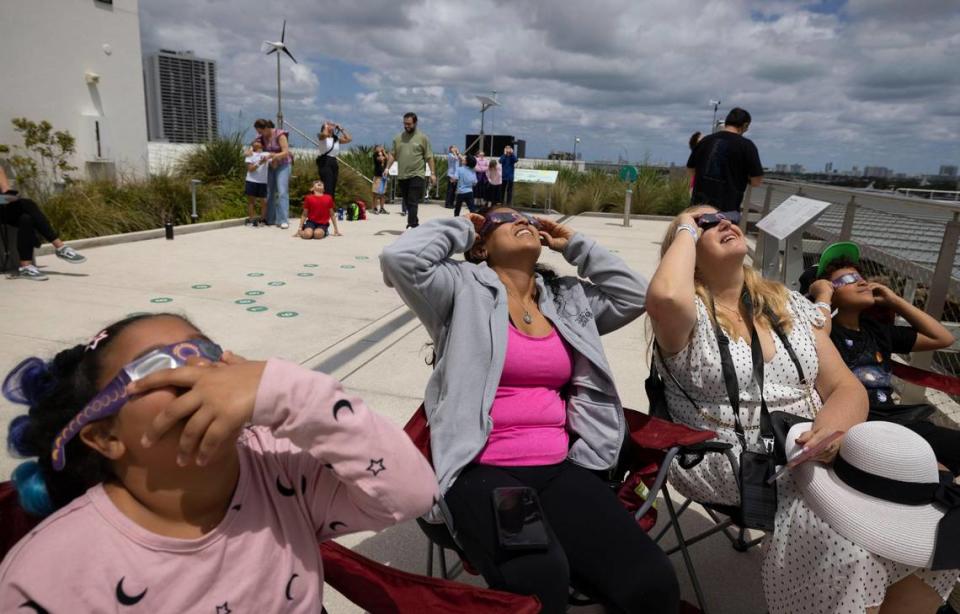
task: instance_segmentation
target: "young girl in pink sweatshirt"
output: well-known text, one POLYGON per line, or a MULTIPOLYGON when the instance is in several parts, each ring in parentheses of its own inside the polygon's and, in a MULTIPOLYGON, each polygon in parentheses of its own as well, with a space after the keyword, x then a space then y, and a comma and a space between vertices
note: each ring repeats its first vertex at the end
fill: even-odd
POLYGON ((5 380, 2 391, 9 400, 29 405, 29 413, 10 422, 9 446, 21 455, 38 458, 21 464, 12 475, 24 509, 47 518, 9 552, 0 567, 0 611, 72 612, 117 611, 133 606, 152 612, 319 612, 322 606, 323 570, 317 542, 353 532, 380 529, 426 513, 437 496, 436 480, 430 466, 399 427, 370 411, 359 398, 348 396, 334 378, 282 360, 247 361, 221 349, 184 318, 170 314, 130 317, 103 330, 88 343, 59 353, 49 364, 35 357, 22 362, 5 380))

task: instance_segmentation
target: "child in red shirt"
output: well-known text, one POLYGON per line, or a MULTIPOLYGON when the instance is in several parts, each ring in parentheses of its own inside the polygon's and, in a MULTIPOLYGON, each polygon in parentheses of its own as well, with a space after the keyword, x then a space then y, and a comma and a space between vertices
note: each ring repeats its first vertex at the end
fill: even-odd
POLYGON ((318 179, 312 186, 312 193, 304 198, 300 222, 298 230, 294 237, 298 236, 304 239, 322 239, 329 234, 329 227, 332 221, 335 236, 342 236, 339 230, 336 217, 333 213, 336 206, 332 197, 324 193, 324 183, 318 179))

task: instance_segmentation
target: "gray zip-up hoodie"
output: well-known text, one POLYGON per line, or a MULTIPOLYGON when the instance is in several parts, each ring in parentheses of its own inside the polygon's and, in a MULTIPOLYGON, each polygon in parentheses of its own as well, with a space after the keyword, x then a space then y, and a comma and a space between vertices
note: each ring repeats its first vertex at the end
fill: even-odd
MULTIPOLYGON (((431 433, 432 459, 442 495, 447 492, 463 468, 475 459, 485 446, 493 425, 489 413, 502 374, 508 335, 507 291, 495 272, 485 264, 478 265, 450 258, 469 249, 476 239, 473 224, 467 217, 431 220, 407 232, 383 251, 380 258, 385 284, 396 289, 406 304, 416 313, 433 340, 437 360, 425 392, 424 402, 431 433)), ((559 277, 556 294, 538 273, 539 308, 575 352, 573 373, 567 395, 567 426, 572 436, 568 460, 591 470, 609 470, 615 465, 625 432, 622 408, 599 336, 625 326, 643 313, 647 281, 597 242, 578 233, 571 238, 562 255, 587 281, 572 277, 559 277)), ((440 520, 441 512, 436 505, 427 518, 432 521, 440 520)))

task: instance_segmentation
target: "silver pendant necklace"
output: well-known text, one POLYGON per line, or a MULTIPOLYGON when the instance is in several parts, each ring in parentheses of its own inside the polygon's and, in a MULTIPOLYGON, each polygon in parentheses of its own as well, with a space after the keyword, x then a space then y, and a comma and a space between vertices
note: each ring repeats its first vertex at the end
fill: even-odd
POLYGON ((521 304, 523 311, 522 319, 525 324, 529 325, 533 323, 533 318, 521 300, 513 293, 507 288, 508 293, 513 295, 521 304))

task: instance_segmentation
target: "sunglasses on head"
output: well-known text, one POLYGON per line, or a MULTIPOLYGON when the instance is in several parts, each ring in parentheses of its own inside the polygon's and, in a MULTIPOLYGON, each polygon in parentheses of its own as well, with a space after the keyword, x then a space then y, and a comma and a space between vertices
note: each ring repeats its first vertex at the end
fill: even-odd
POLYGON ((54 440, 52 454, 52 467, 59 472, 65 465, 65 449, 67 444, 86 425, 118 413, 128 399, 126 388, 128 384, 142 379, 155 372, 184 366, 191 357, 204 358, 213 362, 219 361, 223 353, 220 346, 206 339, 192 339, 152 350, 123 367, 118 375, 109 382, 64 428, 54 440))
POLYGON ((697 224, 702 230, 706 231, 718 225, 725 220, 735 225, 739 224, 741 217, 740 213, 736 211, 729 211, 727 212, 707 213, 697 218, 697 224))
POLYGON ((517 222, 523 220, 538 230, 542 228, 542 224, 535 218, 527 214, 516 212, 495 212, 487 215, 484 225, 482 226, 480 234, 484 236, 497 227, 505 223, 517 222))
POLYGON ((862 276, 858 273, 849 273, 841 276, 835 280, 831 281, 835 290, 848 285, 856 284, 863 280, 862 276))

